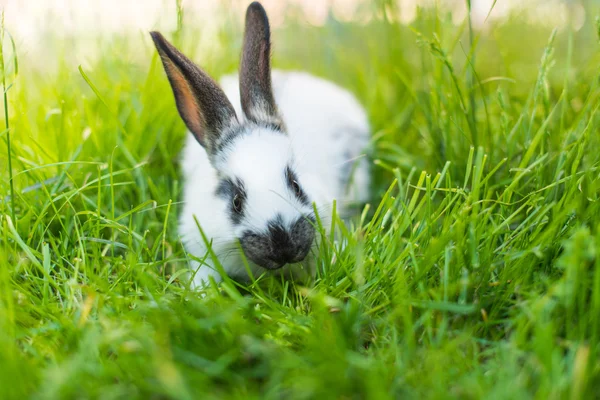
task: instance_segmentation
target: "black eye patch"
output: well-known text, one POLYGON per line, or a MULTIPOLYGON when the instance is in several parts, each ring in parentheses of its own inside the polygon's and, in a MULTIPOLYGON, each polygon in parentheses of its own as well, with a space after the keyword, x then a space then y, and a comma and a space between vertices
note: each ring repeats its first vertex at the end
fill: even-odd
POLYGON ((239 179, 234 180, 228 179, 222 179, 219 184, 216 192, 217 196, 230 203, 229 204, 228 209, 230 218, 234 224, 239 224, 243 218, 246 199, 246 193, 243 182, 239 179))
POLYGON ((308 198, 301 185, 300 184, 296 175, 292 168, 288 166, 285 170, 285 179, 288 187, 301 203, 308 206, 310 203, 308 198))

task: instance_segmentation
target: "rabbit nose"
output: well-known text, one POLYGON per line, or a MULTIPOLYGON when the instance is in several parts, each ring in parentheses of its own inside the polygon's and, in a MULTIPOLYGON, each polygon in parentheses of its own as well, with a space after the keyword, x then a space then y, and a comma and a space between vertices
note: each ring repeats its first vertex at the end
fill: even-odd
POLYGON ((308 254, 310 250, 310 246, 303 246, 299 248, 290 244, 286 244, 279 247, 274 247, 272 252, 269 258, 277 265, 280 267, 290 263, 296 263, 302 261, 308 254))
POLYGON ((299 262, 305 258, 310 250, 314 239, 314 229, 310 220, 302 216, 287 230, 280 224, 271 224, 269 231, 272 251, 270 259, 277 263, 285 264, 299 262))
POLYGON ((250 231, 245 232, 241 238, 241 244, 245 254, 250 260, 266 269, 273 270, 278 269, 289 263, 294 263, 302 261, 308 254, 312 246, 315 234, 313 225, 315 220, 304 215, 296 220, 291 226, 283 223, 283 219, 279 217, 271 221, 268 226, 268 231, 263 233, 258 233, 250 231))
POLYGON ((282 266, 288 263, 293 262, 296 257, 296 251, 293 240, 288 232, 280 225, 272 225, 269 230, 270 247, 271 251, 268 258, 282 266))

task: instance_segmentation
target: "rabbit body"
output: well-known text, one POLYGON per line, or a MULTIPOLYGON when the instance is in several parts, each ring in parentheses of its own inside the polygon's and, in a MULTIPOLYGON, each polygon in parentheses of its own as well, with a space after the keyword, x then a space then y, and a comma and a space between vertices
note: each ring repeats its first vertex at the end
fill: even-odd
MULTIPOLYGON (((330 82, 302 72, 288 72, 272 70, 272 90, 281 117, 287 129, 292 148, 265 147, 253 148, 252 142, 245 143, 240 155, 232 153, 242 163, 248 152, 253 152, 253 158, 248 159, 248 165, 242 165, 251 175, 253 168, 264 171, 252 164, 261 163, 273 163, 273 168, 278 168, 277 161, 282 152, 292 151, 296 161, 296 167, 308 195, 316 205, 321 220, 328 226, 334 199, 337 203, 336 210, 342 216, 348 216, 348 204, 365 202, 368 197, 370 183, 368 161, 364 153, 370 140, 370 129, 365 111, 352 94, 330 82)), ((226 213, 231 201, 216 196, 219 183, 218 173, 211 163, 208 154, 192 134, 188 133, 182 156, 182 170, 184 178, 183 208, 180 215, 179 232, 187 252, 203 260, 203 266, 197 261, 191 261, 191 268, 195 273, 192 283, 197 286, 207 283, 209 275, 219 282, 220 278, 210 255, 205 258, 208 249, 198 227, 202 229, 208 241, 212 241, 212 249, 227 274, 234 277, 248 277, 236 240, 235 229, 226 213)), ((225 76, 221 80, 220 85, 239 117, 244 115, 241 108, 238 74, 225 76)), ((303 271, 313 274, 306 262, 284 266, 278 273, 293 274, 303 271)), ((248 262, 255 277, 266 271, 254 263, 248 262)), ((270 204, 262 204, 249 211, 256 218, 260 218, 261 208, 270 204)))

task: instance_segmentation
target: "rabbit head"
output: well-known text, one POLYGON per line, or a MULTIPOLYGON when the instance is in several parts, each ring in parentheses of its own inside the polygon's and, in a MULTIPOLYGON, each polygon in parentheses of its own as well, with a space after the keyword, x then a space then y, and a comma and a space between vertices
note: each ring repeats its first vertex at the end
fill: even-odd
POLYGON ((231 230, 239 240, 246 257, 256 264, 267 269, 277 269, 287 264, 302 261, 310 251, 315 235, 312 203, 295 168, 295 161, 290 139, 276 105, 271 86, 270 47, 270 31, 268 19, 264 9, 257 1, 247 8, 239 84, 241 104, 244 116, 239 118, 229 100, 217 83, 172 45, 158 32, 151 33, 173 91, 179 114, 200 145, 205 149, 220 181, 215 195, 215 212, 222 212, 223 206, 231 224, 231 230))

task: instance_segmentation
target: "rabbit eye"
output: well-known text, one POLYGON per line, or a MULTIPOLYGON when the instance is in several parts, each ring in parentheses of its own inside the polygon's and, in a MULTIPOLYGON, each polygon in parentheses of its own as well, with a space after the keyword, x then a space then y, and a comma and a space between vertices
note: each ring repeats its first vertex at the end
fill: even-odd
POLYGON ((239 194, 235 194, 232 202, 235 212, 240 213, 241 213, 242 209, 242 198, 239 194))
POLYGON ((297 177, 292 168, 288 166, 285 171, 285 177, 288 188, 292 191, 300 202, 306 205, 310 204, 308 198, 297 180, 297 177))
POLYGON ((298 196, 302 195, 301 194, 301 189, 297 181, 295 180, 293 180, 292 183, 292 187, 294 191, 294 193, 298 196))

